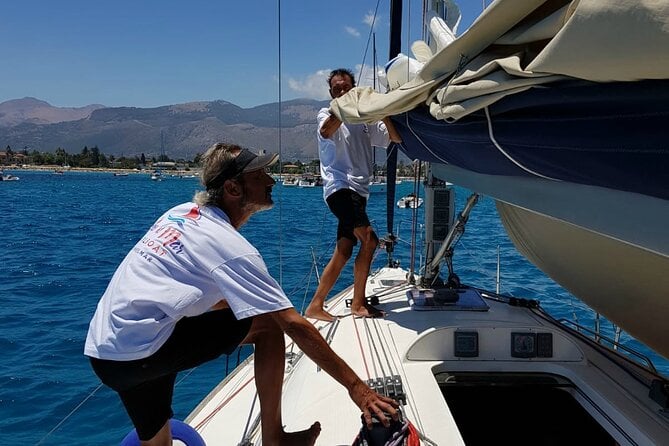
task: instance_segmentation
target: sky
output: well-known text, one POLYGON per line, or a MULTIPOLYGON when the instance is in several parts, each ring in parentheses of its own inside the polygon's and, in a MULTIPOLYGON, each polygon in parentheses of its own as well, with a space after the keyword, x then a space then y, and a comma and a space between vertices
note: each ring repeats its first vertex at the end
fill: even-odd
MULTIPOLYGON (((109 106, 153 107, 197 101, 224 100, 245 108, 298 98, 329 99, 325 80, 331 68, 350 67, 358 77, 364 61, 363 77, 371 77, 373 60, 372 39, 376 42, 376 64, 382 66, 388 61, 389 0, 258 0, 254 1, 212 0, 10 0, 0 2, 0 102, 32 96, 59 107, 80 107, 91 104, 109 106)), ((420 0, 412 0, 403 6, 402 52, 406 54, 411 43, 422 37, 420 0)), ((480 13, 485 0, 460 0, 462 19, 458 33, 465 30, 480 13)))

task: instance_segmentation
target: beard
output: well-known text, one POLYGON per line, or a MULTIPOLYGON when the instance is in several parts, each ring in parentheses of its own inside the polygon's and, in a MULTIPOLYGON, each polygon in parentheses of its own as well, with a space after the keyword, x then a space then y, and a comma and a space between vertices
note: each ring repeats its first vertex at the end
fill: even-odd
POLYGON ((269 189, 266 193, 265 199, 261 202, 250 199, 245 186, 244 185, 243 191, 243 195, 241 199, 240 205, 243 210, 252 214, 262 211, 268 210, 272 208, 274 204, 271 198, 271 188, 267 188, 269 189))
POLYGON ((253 214, 262 211, 268 210, 273 207, 273 203, 259 203, 247 202, 245 199, 242 203, 242 209, 246 212, 253 214))

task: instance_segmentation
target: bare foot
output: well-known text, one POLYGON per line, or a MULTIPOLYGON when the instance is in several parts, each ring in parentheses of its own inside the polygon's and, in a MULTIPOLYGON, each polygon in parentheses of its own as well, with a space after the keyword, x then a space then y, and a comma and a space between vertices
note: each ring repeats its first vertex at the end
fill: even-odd
POLYGON ((279 444, 281 446, 313 446, 321 431, 321 426, 319 422, 315 422, 310 428, 302 431, 288 433, 284 432, 279 444))
POLYGON ((351 314, 355 317, 382 318, 387 314, 383 311, 371 305, 365 303, 363 305, 356 309, 351 305, 351 314))
POLYGON ((336 317, 322 308, 314 308, 308 307, 305 311, 305 316, 311 318, 323 321, 330 322, 335 321, 336 317))

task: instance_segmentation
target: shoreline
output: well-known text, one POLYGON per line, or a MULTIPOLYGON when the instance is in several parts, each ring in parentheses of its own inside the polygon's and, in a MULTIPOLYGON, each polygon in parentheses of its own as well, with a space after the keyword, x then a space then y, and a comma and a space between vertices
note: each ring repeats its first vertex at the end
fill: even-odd
MULTIPOLYGON (((4 172, 8 172, 12 171, 17 172, 25 171, 44 172, 50 172, 54 173, 58 171, 63 173, 72 172, 101 173, 137 175, 151 175, 156 169, 149 168, 140 170, 134 169, 112 168, 99 168, 65 167, 54 165, 28 165, 22 166, 12 165, 10 166, 0 166, 0 171, 4 172)), ((171 170, 161 169, 162 176, 167 177, 191 177, 200 178, 200 169, 182 170, 171 170)), ((281 180, 284 178, 301 178, 304 174, 285 173, 283 174, 271 174, 276 179, 281 180)), ((401 183, 414 181, 414 177, 400 176, 395 179, 401 183)))
MULTIPOLYGON (((140 170, 134 169, 112 168, 99 168, 65 167, 54 165, 33 165, 19 166, 13 165, 11 166, 0 166, 0 171, 18 171, 54 172, 58 171, 63 173, 70 172, 108 173, 141 174, 152 174, 156 169, 149 168, 140 170)), ((199 170, 170 170, 160 169, 164 176, 170 176, 174 175, 178 176, 189 175, 199 177, 199 170)))

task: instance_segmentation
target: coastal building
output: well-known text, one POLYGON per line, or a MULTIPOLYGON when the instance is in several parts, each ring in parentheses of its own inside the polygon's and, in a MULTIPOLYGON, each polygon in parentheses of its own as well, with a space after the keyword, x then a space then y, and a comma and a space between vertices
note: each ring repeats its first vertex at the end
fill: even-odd
POLYGON ((17 165, 30 164, 30 157, 22 153, 11 152, 5 151, 0 151, 0 164, 5 165, 17 165))

